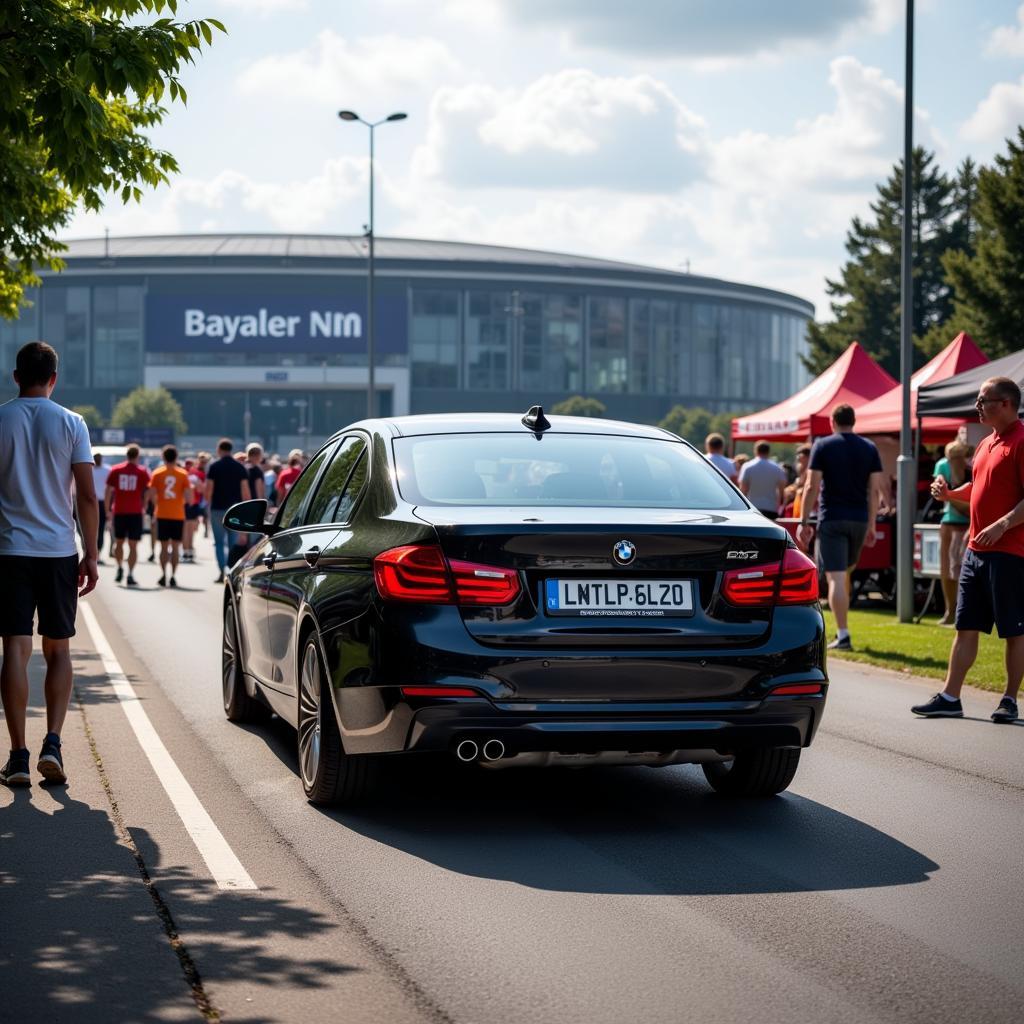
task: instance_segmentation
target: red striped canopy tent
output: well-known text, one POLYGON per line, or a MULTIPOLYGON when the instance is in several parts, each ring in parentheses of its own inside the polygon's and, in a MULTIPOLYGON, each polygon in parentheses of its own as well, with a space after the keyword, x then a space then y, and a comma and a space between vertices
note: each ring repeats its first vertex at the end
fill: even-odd
MULTIPOLYGON (((949 440, 955 436, 958 429, 966 420, 948 417, 925 417, 919 421, 916 412, 918 388, 930 384, 934 384, 986 363, 988 359, 968 334, 961 332, 949 345, 911 377, 912 426, 916 431, 920 426, 922 443, 933 444, 949 440)), ((902 386, 898 385, 856 411, 856 431, 863 435, 896 434, 900 432, 902 412, 902 386)))
POLYGON ((897 382, 871 358, 859 343, 854 340, 839 359, 800 391, 783 402, 762 411, 739 417, 732 421, 732 439, 737 440, 767 439, 782 442, 798 442, 831 433, 830 413, 837 404, 850 404, 856 409, 895 387, 897 382))

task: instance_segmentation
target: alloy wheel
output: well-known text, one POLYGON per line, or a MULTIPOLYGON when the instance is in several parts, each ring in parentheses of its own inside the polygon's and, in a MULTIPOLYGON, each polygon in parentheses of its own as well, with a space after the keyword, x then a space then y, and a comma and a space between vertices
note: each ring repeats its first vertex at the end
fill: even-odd
POLYGON ((298 723, 298 742, 300 769, 306 786, 311 786, 315 783, 319 769, 321 754, 321 727, 320 670, 319 659, 314 641, 307 645, 302 666, 299 696, 298 723))
POLYGON ((222 651, 222 685, 223 701, 225 710, 231 705, 237 681, 238 668, 237 659, 237 635, 234 609, 229 603, 225 611, 222 651))

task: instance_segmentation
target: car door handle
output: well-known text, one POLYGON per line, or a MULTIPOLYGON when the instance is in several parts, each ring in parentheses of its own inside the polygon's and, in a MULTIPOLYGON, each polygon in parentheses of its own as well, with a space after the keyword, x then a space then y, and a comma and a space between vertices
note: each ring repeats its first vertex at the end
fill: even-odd
POLYGON ((310 568, 315 567, 319 560, 321 554, 321 550, 319 546, 313 546, 304 553, 305 560, 310 568))
POLYGON ((268 568, 272 568, 277 558, 277 552, 275 551, 262 557, 261 561, 264 566, 268 568))

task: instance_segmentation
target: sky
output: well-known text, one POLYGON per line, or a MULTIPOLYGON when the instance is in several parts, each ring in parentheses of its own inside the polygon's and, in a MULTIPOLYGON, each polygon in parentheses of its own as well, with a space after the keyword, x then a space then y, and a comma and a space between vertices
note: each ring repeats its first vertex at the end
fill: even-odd
MULTIPOLYGON (((179 5, 179 17, 219 17, 228 29, 181 78, 189 96, 151 133, 154 144, 176 154, 182 173, 135 205, 112 200, 99 214, 78 213, 64 237, 223 231, 359 234, 367 221, 368 130, 336 118, 344 107, 374 121, 400 110, 410 116, 376 131, 377 235, 483 242, 618 259, 781 289, 810 300, 826 318, 825 278, 836 276, 844 259, 843 241, 853 215, 868 215, 875 188, 902 156, 905 0, 246 0, 189 0, 179 5)), ((940 166, 951 173, 966 156, 988 164, 1024 120, 1024 2, 916 0, 915 142, 935 152, 940 166)))

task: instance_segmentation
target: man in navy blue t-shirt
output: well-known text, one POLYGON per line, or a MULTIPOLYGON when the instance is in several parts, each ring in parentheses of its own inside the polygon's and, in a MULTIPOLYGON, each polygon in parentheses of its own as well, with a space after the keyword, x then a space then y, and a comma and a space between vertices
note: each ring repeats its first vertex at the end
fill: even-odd
POLYGON ((801 524, 798 531, 798 540, 806 549, 814 535, 809 519, 821 491, 821 505, 818 520, 818 560, 827 576, 829 606, 836 619, 838 636, 828 645, 830 649, 852 650, 848 625, 849 591, 848 573, 857 563, 863 546, 873 546, 876 540, 875 527, 879 489, 885 485, 879 452, 874 444, 854 433, 855 413, 851 406, 844 404, 833 409, 831 420, 834 433, 815 442, 812 450, 802 503, 801 524))

